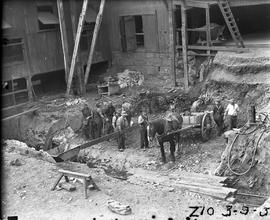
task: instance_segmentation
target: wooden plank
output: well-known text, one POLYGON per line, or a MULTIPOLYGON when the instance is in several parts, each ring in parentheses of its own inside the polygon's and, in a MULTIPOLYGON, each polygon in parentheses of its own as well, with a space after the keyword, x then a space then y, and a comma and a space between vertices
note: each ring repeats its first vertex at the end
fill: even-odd
MULTIPOLYGON (((115 132, 111 134, 109 134, 107 135, 90 141, 84 144, 78 146, 70 150, 66 151, 62 153, 57 156, 56 155, 52 155, 56 161, 60 161, 60 160, 64 161, 69 159, 72 158, 77 155, 79 151, 86 148, 104 141, 109 140, 115 138, 119 136, 120 132, 115 132)), ((140 125, 136 125, 121 131, 124 133, 126 133, 138 128, 139 126, 140 125)))
POLYGON ((182 172, 178 174, 169 174, 169 177, 172 178, 176 179, 181 178, 179 179, 184 178, 203 180, 209 180, 214 182, 221 183, 225 182, 228 178, 229 177, 224 177, 218 176, 208 175, 196 173, 190 173, 192 172, 184 173, 182 172))
POLYGON ((207 188, 219 191, 223 193, 229 194, 230 193, 234 193, 238 190, 233 188, 224 187, 221 185, 216 185, 207 183, 203 182, 205 183, 196 182, 196 180, 189 180, 191 181, 185 180, 178 180, 180 181, 176 181, 178 185, 179 184, 191 186, 197 186, 202 188, 206 188, 207 190, 207 188))
MULTIPOLYGON (((205 10, 206 18, 206 39, 207 47, 210 47, 212 43, 211 42, 211 37, 210 22, 210 15, 209 4, 208 6, 205 10)), ((207 50, 207 54, 209 54, 212 52, 209 50, 207 50)))
MULTIPOLYGON (((233 47, 217 46, 211 46, 209 47, 205 46, 189 45, 188 44, 187 49, 192 50, 204 50, 219 51, 223 51, 240 52, 247 52, 250 50, 247 48, 237 48, 233 47)), ((177 45, 176 48, 178 49, 182 49, 183 47, 184 46, 177 45)))
POLYGON ((105 4, 105 0, 101 0, 100 5, 99 11, 96 20, 96 22, 92 39, 89 55, 88 59, 87 64, 85 75, 85 79, 84 82, 86 86, 88 79, 91 68, 95 48, 97 39, 101 24, 102 21, 104 8, 105 4))
POLYGON ((171 0, 167 0, 169 1, 168 6, 168 15, 169 35, 169 48, 171 56, 170 65, 173 82, 173 86, 177 86, 176 81, 176 76, 175 59, 175 24, 174 17, 173 4, 171 0))
POLYGON ((68 170, 60 169, 59 172, 65 175, 68 175, 69 176, 83 178, 81 177, 86 178, 90 178, 91 176, 90 174, 86 174, 77 172, 70 171, 68 170))
POLYGON ((23 90, 18 90, 13 92, 5 93, 2 94, 2 96, 6 96, 15 94, 28 91, 28 89, 21 89, 23 90))
POLYGON ((187 29, 186 31, 187 25, 187 21, 185 5, 181 5, 181 9, 182 27, 182 54, 183 58, 184 76, 184 83, 185 89, 187 92, 188 88, 188 67, 187 50, 187 46, 188 42, 187 29))
POLYGON ((16 118, 20 116, 28 113, 33 112, 39 109, 38 107, 33 109, 32 109, 22 112, 18 114, 7 117, 2 119, 2 121, 6 121, 11 119, 16 118))
POLYGON ((69 95, 72 81, 75 67, 77 54, 78 51, 81 34, 84 20, 87 7, 88 3, 88 0, 84 0, 83 3, 82 9, 79 20, 78 25, 75 42, 73 53, 72 57, 70 70, 68 78, 67 88, 66 95, 69 95))
POLYGON ((214 189, 201 187, 200 186, 196 186, 181 184, 173 183, 172 186, 182 188, 180 189, 185 189, 190 191, 202 194, 208 195, 215 198, 221 199, 225 199, 231 195, 233 194, 233 192, 231 193, 222 192, 222 191, 214 189))
POLYGON ((63 0, 57 0, 57 7, 59 18, 60 29, 61 39, 62 47, 64 58, 65 76, 66 83, 68 81, 69 67, 70 60, 69 57, 69 50, 68 46, 67 31, 65 21, 64 11, 63 6, 63 0))

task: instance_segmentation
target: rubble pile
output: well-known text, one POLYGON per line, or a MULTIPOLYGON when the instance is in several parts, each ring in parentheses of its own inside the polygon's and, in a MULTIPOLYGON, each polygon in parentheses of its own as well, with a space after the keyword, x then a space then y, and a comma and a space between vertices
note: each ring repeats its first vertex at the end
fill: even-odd
POLYGON ((118 73, 117 72, 118 79, 118 83, 120 87, 121 88, 132 87, 136 85, 138 86, 142 85, 142 84, 144 80, 144 76, 141 72, 137 71, 134 71, 126 69, 124 72, 118 73))
POLYGON ((257 193, 262 191, 265 195, 270 192, 270 179, 269 175, 270 163, 270 125, 268 124, 264 126, 253 126, 250 128, 241 130, 240 133, 235 131, 228 131, 225 133, 228 139, 227 145, 221 157, 221 163, 217 168, 215 172, 216 175, 225 175, 223 176, 231 175, 237 177, 235 184, 240 188, 246 189, 250 189, 257 193))

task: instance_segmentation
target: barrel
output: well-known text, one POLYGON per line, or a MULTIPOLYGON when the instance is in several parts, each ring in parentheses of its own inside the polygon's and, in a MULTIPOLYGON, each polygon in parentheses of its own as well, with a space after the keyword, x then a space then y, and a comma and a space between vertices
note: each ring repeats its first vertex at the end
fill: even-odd
POLYGON ((255 123, 256 121, 256 112, 255 105, 251 105, 248 109, 248 119, 249 123, 255 123))

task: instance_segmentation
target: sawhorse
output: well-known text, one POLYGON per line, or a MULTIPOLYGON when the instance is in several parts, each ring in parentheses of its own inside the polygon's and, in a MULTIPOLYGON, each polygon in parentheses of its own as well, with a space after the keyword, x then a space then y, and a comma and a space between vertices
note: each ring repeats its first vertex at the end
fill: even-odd
POLYGON ((83 183, 85 191, 85 198, 87 198, 87 189, 89 185, 92 185, 96 188, 94 189, 100 190, 93 180, 91 176, 92 175, 86 174, 75 172, 70 171, 61 169, 59 171, 60 175, 57 180, 53 186, 51 190, 55 190, 56 187, 62 178, 63 177, 64 177, 66 182, 69 182, 68 176, 76 178, 81 178, 83 179, 83 183))

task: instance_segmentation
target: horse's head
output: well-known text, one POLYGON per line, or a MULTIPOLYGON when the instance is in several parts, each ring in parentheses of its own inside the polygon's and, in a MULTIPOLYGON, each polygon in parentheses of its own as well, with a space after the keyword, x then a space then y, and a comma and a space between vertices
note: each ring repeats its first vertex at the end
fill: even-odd
POLYGON ((156 134, 156 130, 153 125, 154 124, 148 123, 147 128, 147 134, 148 140, 150 143, 151 144, 152 143, 154 139, 156 134))

